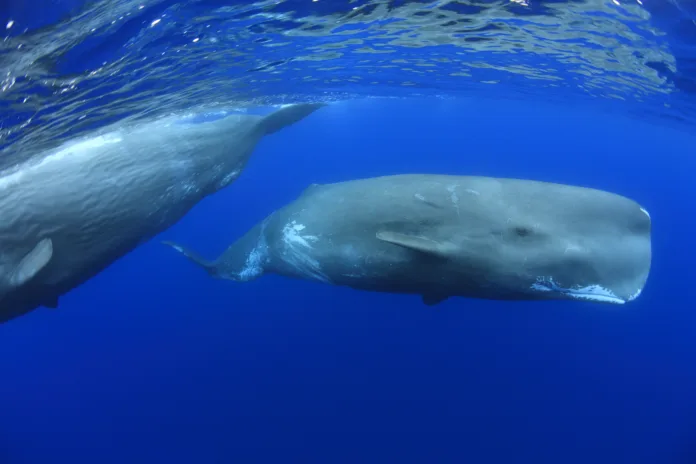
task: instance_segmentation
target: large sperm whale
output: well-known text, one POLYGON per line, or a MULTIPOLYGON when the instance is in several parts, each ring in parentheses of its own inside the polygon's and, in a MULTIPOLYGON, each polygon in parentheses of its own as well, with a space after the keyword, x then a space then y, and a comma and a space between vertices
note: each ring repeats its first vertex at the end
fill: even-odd
POLYGON ((233 244, 214 261, 209 261, 176 243, 166 242, 217 278, 245 281, 270 273, 372 291, 421 295, 424 304, 433 305, 455 296, 505 300, 538 300, 563 299, 615 304, 630 302, 639 296, 647 280, 651 262, 651 220, 644 208, 628 198, 601 190, 530 180, 461 176, 413 174, 371 178, 310 187, 295 201, 274 212, 233 244))
POLYGON ((266 116, 235 114, 213 121, 192 123, 177 115, 135 125, 118 127, 102 134, 68 142, 37 158, 0 174, 0 322, 4 322, 42 306, 55 308, 59 297, 99 273, 116 260, 175 223, 203 198, 227 186, 240 175, 260 139, 304 118, 323 105, 319 104, 299 104, 284 107, 266 116))

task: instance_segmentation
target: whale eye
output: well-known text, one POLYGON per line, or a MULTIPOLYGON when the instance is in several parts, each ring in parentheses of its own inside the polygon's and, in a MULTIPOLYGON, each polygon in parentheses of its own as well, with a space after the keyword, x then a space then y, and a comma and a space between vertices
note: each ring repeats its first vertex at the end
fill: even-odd
POLYGON ((516 235, 521 237, 525 237, 531 234, 531 230, 525 227, 519 226, 514 228, 514 231, 516 235))

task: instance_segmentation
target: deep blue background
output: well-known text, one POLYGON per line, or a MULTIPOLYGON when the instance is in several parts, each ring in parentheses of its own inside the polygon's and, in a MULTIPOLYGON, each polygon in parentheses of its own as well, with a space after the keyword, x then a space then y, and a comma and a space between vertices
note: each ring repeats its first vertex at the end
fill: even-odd
POLYGON ((497 101, 427 100, 367 100, 335 104, 262 141, 239 181, 200 204, 178 224, 62 299, 59 310, 40 310, 0 327, 0 463, 220 463, 224 462, 381 463, 690 463, 696 462, 696 388, 693 242, 694 136, 585 109, 497 101), (158 241, 171 238, 212 257, 274 209, 294 199, 309 184, 388 174, 418 172, 522 177, 602 188, 640 201, 653 217, 653 269, 642 297, 623 307, 561 302, 538 303, 492 302, 454 298, 436 307, 424 307, 418 297, 367 293, 269 275, 248 284, 214 280, 158 241))

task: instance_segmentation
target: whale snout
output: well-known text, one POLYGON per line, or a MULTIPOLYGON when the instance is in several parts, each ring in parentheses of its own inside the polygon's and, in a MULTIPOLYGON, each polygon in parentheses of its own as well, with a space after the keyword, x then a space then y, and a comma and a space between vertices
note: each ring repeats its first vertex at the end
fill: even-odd
POLYGON ((637 299, 641 294, 646 283, 650 267, 650 250, 649 241, 623 238, 607 246, 586 248, 569 251, 565 254, 558 253, 555 260, 551 257, 545 266, 539 269, 540 273, 529 287, 534 292, 547 293, 546 298, 569 299, 617 305, 623 305, 637 299))

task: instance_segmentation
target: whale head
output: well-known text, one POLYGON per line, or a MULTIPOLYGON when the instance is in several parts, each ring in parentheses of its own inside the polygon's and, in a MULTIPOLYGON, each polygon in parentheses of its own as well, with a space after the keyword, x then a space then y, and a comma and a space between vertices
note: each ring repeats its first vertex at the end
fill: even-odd
POLYGON ((469 266, 474 261, 485 286, 502 295, 509 294, 513 298, 544 299, 567 299, 620 305, 635 300, 641 293, 648 277, 651 261, 651 219, 646 210, 630 199, 604 191, 545 183, 542 195, 537 185, 520 184, 501 195, 496 207, 489 210, 482 225, 480 210, 472 221, 479 227, 465 228, 458 241, 460 264, 469 266))

